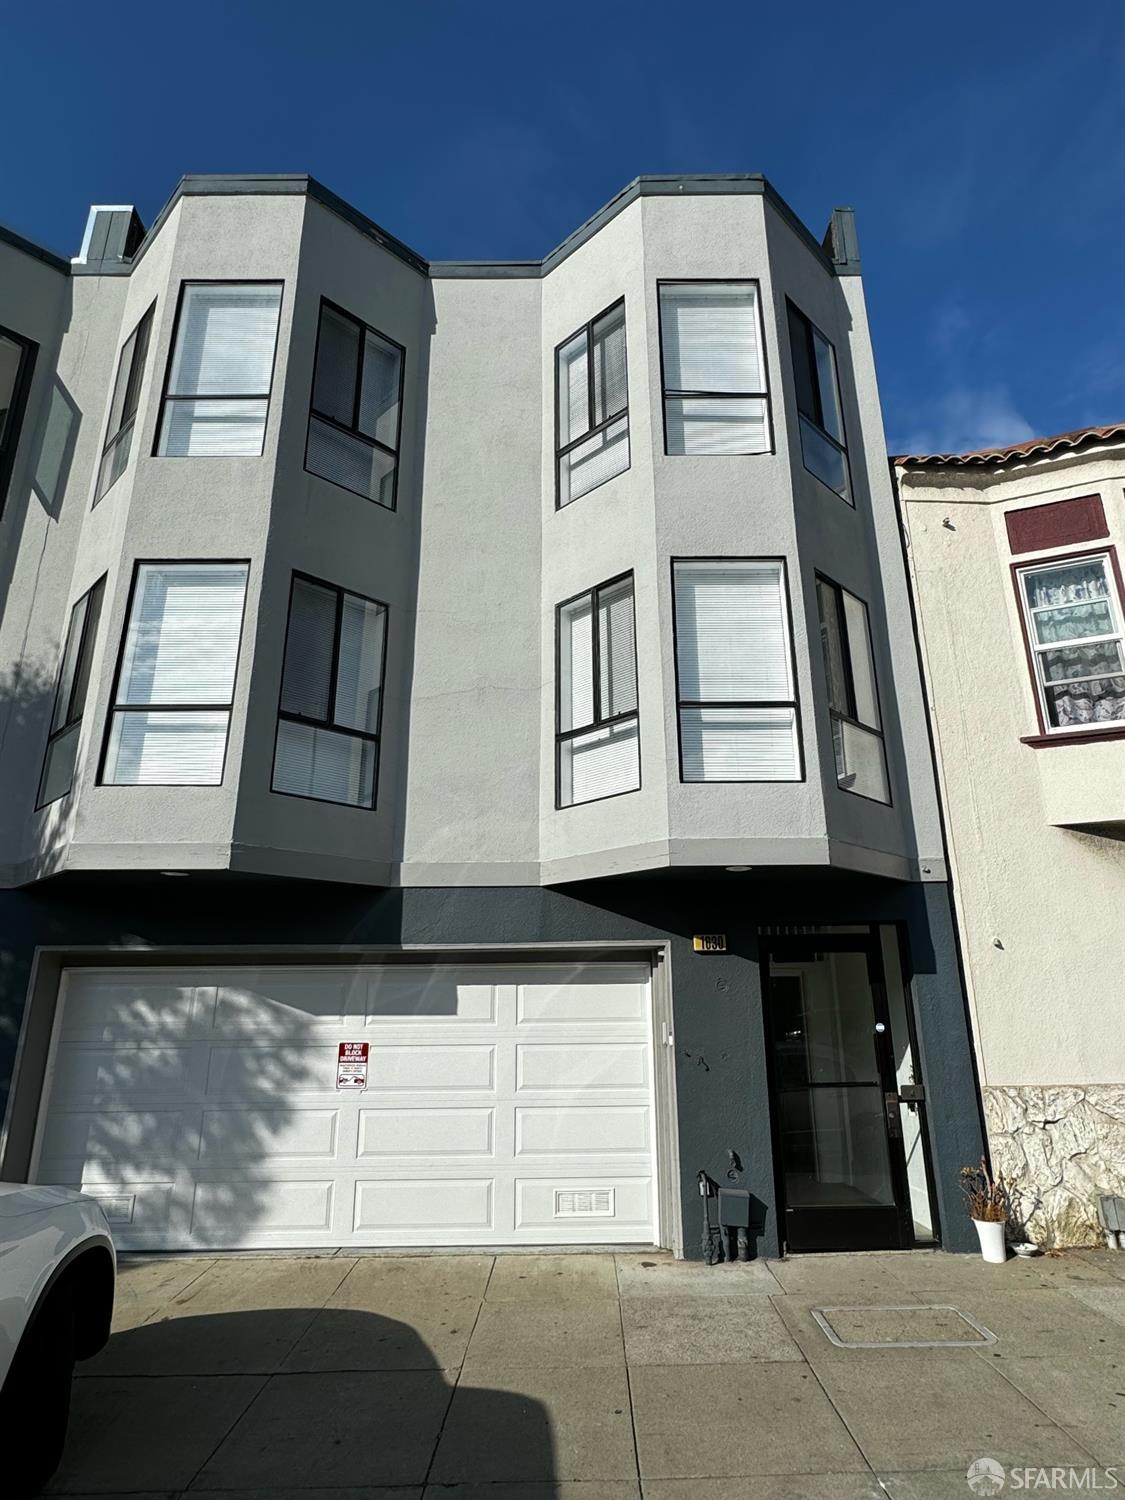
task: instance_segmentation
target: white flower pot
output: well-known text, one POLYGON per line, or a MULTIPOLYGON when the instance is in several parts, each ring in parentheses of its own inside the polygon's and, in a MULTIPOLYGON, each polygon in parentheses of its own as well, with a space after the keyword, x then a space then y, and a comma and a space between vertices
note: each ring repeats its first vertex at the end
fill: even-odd
POLYGON ((1005 1264, 1007 1257, 1005 1242, 1006 1221, 982 1221, 974 1219, 980 1245, 983 1261, 995 1264, 1005 1264))

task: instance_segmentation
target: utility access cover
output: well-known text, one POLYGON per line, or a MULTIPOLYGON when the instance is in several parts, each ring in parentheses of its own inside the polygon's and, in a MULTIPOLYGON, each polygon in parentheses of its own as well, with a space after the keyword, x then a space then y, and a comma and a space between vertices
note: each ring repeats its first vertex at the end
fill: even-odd
POLYGON ((913 1305, 903 1305, 813 1308, 812 1315, 830 1341, 838 1347, 856 1349, 959 1347, 982 1346, 997 1342, 997 1336, 969 1315, 950 1305, 913 1305))

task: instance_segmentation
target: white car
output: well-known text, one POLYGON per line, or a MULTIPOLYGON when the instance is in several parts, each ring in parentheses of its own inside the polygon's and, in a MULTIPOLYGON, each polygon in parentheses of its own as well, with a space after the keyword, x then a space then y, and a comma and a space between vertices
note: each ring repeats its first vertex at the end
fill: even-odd
POLYGON ((74 1362, 96 1354, 108 1341, 114 1299, 116 1256, 108 1223, 98 1203, 70 1189, 22 1184, 0 1184, 0 1475, 0 1485, 6 1494, 32 1494, 51 1476, 61 1459, 67 1426, 74 1362))

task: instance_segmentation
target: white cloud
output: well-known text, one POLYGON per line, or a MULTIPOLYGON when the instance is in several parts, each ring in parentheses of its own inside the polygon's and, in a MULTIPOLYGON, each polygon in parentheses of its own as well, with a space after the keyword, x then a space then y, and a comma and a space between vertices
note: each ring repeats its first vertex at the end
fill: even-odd
POLYGON ((908 454, 959 452, 1020 442, 1039 435, 1017 408, 1008 388, 1001 385, 978 387, 962 384, 953 387, 930 402, 926 411, 917 413, 915 421, 895 432, 889 446, 892 453, 908 454))

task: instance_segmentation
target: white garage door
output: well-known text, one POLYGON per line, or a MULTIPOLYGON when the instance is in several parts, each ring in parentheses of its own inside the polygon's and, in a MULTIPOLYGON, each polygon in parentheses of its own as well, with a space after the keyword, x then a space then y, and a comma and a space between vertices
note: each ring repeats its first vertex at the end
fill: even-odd
POLYGON ((70 970, 64 979, 36 1151, 36 1181, 80 1185, 103 1203, 121 1249, 654 1242, 656 1220, 648 966, 550 966, 365 967, 70 970), (366 1088, 337 1088, 341 1043, 367 1043, 366 1088))

